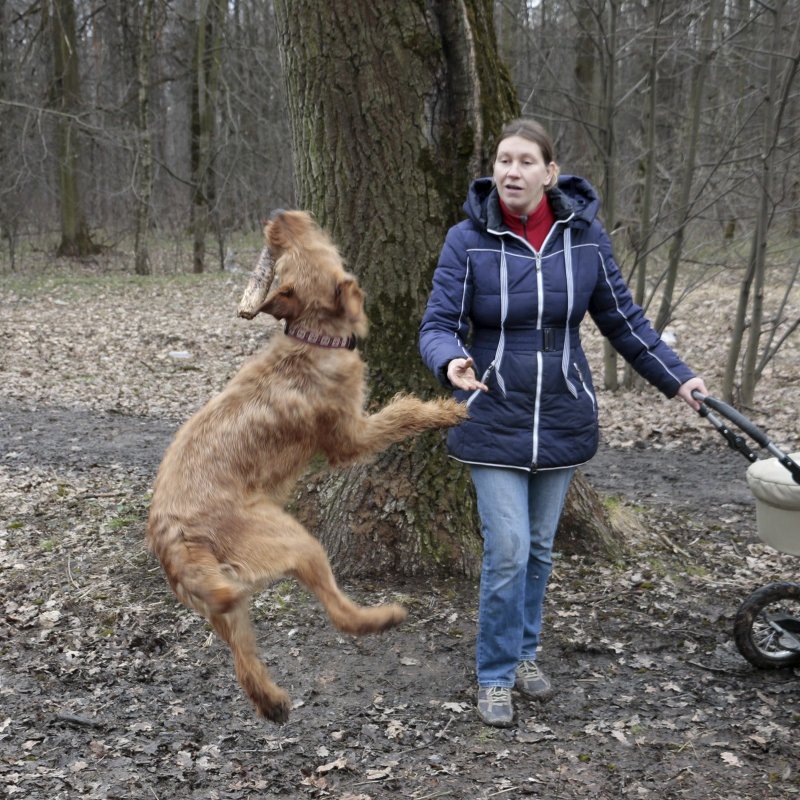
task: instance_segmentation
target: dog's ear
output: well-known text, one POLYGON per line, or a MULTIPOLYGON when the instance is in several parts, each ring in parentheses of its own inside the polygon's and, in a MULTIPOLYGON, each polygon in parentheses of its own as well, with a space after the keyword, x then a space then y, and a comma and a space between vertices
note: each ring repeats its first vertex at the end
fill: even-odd
POLYGON ((367 320, 364 311, 364 293, 353 276, 349 275, 338 282, 336 288, 337 313, 347 320, 357 334, 365 337, 367 330, 367 320))
POLYGON ((297 296, 292 286, 288 285, 284 285, 270 294, 256 313, 263 312, 271 315, 277 319, 286 320, 290 322, 294 321, 299 315, 302 309, 302 304, 300 300, 297 296))

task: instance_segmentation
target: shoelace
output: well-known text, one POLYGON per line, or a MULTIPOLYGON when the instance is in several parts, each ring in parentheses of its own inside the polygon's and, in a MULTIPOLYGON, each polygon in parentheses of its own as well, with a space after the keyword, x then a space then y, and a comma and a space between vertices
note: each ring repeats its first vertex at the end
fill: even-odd
POLYGON ((488 695, 491 702, 505 702, 510 701, 511 691, 508 687, 490 687, 488 691, 488 695))
POLYGON ((534 661, 526 661, 520 663, 518 667, 518 672, 521 677, 528 679, 532 678, 537 680, 540 676, 540 672, 538 667, 534 661))

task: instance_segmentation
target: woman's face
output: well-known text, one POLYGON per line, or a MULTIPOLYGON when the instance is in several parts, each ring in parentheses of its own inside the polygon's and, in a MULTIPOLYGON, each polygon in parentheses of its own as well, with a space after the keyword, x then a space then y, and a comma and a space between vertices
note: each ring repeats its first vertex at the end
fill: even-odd
POLYGON ((546 164, 538 144, 520 136, 515 135, 502 140, 499 145, 494 165, 493 176, 500 196, 507 207, 513 213, 521 215, 531 213, 540 202, 555 167, 553 163, 546 164))

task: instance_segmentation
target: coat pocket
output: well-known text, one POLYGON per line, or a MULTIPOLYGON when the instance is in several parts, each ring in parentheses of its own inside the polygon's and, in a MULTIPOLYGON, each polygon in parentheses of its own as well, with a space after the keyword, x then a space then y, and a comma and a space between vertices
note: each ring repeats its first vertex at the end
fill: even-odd
POLYGON ((572 364, 575 375, 586 396, 590 399, 594 412, 597 413, 597 403, 591 382, 588 376, 588 367, 586 367, 586 378, 584 378, 584 372, 580 367, 576 359, 572 364))

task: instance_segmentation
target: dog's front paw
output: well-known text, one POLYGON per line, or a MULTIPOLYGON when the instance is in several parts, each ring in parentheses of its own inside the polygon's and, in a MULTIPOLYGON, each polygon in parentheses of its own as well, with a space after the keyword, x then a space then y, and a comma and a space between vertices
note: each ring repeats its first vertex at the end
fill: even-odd
POLYGON ((391 603, 375 606, 366 607, 353 605, 347 613, 337 616, 331 616, 332 620, 338 629, 344 632, 356 635, 362 635, 381 632, 398 625, 407 618, 407 610, 399 604, 391 603))
POLYGON ((264 695, 259 698, 257 704, 258 712, 264 717, 273 722, 280 724, 287 722, 289 718, 291 709, 291 701, 289 695, 282 690, 278 689, 268 695, 264 695))

